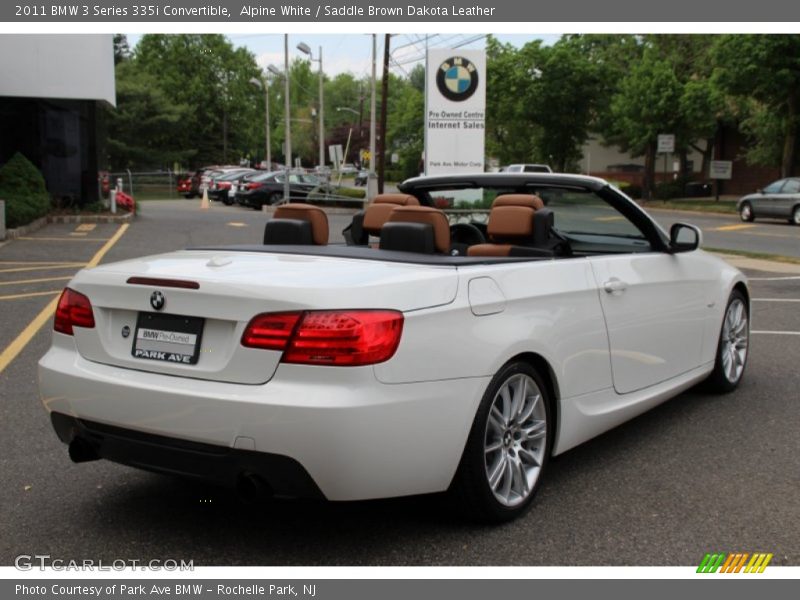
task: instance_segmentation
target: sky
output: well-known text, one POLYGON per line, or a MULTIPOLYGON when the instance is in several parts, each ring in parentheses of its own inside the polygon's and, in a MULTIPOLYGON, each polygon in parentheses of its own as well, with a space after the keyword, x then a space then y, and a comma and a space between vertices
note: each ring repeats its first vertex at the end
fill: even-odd
MULTIPOLYGON (((307 57, 295 47, 302 41, 311 46, 315 60, 321 45, 323 53, 323 67, 326 74, 332 76, 349 71, 359 78, 371 74, 372 37, 368 34, 327 35, 309 34, 291 34, 289 38, 290 59, 307 57)), ((429 48, 445 48, 463 44, 463 48, 484 48, 485 37, 478 34, 457 34, 451 33, 429 34, 401 34, 392 38, 392 58, 394 63, 402 63, 392 67, 392 72, 400 76, 411 70, 416 62, 424 56, 425 40, 427 35, 429 48)), ((231 34, 227 36, 234 45, 247 47, 256 57, 258 64, 265 70, 270 63, 282 69, 284 58, 284 34, 231 34)), ((546 45, 554 43, 560 36, 556 34, 531 35, 515 34, 495 34, 500 41, 519 47, 532 40, 542 39, 546 45)), ((377 39, 377 74, 381 76, 384 34, 378 34, 377 39)), ((137 34, 126 34, 132 49, 142 36, 137 34)))

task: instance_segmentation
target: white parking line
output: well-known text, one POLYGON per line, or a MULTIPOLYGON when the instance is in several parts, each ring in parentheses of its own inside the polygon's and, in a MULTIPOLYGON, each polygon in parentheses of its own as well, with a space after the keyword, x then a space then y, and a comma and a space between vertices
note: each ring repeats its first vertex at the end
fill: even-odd
POLYGON ((800 280, 800 276, 783 276, 781 277, 750 277, 748 281, 783 281, 796 280, 800 280))
POLYGON ((800 299, 793 299, 771 298, 754 298, 750 301, 761 302, 783 302, 796 303, 800 303, 800 299))
POLYGON ((749 332, 754 335, 757 334, 762 334, 781 335, 800 336, 800 331, 769 331, 758 330, 754 331, 749 332))

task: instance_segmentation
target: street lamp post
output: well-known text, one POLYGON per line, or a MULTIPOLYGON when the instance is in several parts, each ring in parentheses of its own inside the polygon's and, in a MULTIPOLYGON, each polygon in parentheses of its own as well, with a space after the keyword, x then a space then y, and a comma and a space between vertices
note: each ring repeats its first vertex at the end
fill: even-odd
POLYGON ((310 47, 301 41, 297 46, 300 51, 308 55, 310 61, 319 62, 319 165, 321 169, 325 163, 324 146, 324 97, 323 86, 324 80, 322 56, 322 47, 319 45, 318 58, 315 59, 310 47))
POLYGON ((267 77, 265 75, 262 80, 255 78, 251 78, 250 83, 258 87, 263 87, 265 95, 265 159, 267 166, 267 171, 271 171, 271 151, 270 128, 269 95, 269 86, 267 77))

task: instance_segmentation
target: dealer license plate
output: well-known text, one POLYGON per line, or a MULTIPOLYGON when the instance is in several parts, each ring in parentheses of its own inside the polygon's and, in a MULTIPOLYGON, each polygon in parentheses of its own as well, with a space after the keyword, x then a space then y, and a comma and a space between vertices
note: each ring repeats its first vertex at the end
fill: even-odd
POLYGON ((149 313, 140 313, 138 317, 134 341, 132 351, 132 355, 137 358, 183 364, 196 364, 198 360, 204 322, 203 318, 165 314, 149 313))

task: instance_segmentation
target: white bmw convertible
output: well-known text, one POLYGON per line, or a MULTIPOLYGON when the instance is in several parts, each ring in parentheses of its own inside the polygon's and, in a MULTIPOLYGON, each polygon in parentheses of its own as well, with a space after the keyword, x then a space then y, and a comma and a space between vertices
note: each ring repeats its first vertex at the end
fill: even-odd
POLYGON ((704 380, 710 390, 731 391, 741 382, 748 352, 749 293, 741 272, 699 249, 700 230, 678 223, 667 234, 631 200, 601 179, 559 174, 480 174, 472 176, 422 177, 401 183, 400 193, 381 195, 343 231, 346 243, 330 245, 326 212, 303 203, 280 206, 265 227, 263 245, 189 249, 81 270, 63 292, 56 312, 52 346, 39 364, 41 396, 56 431, 76 463, 101 458, 136 467, 239 487, 242 494, 353 500, 452 491, 473 514, 492 521, 513 518, 529 507, 552 455, 560 454, 704 380), (474 204, 491 207, 481 220, 470 221, 474 204), (451 225, 439 206, 454 206, 451 225))

